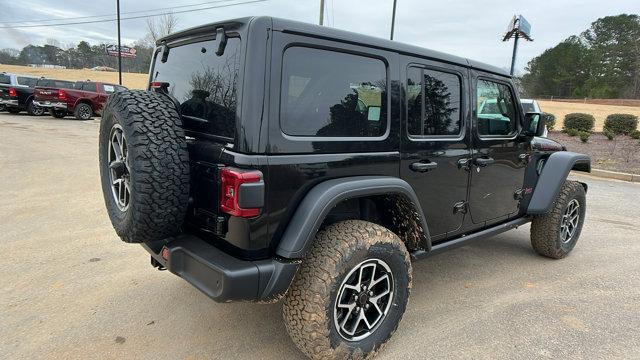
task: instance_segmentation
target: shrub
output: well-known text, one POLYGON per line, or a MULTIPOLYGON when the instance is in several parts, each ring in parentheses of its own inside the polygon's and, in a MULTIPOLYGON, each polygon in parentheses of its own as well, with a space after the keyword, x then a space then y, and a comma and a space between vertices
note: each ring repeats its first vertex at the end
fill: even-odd
POLYGON ((604 130, 609 130, 617 134, 629 134, 637 128, 638 124, 638 117, 634 115, 630 114, 612 114, 607 116, 604 125, 604 130))
POLYGON ((628 135, 634 139, 640 139, 640 130, 634 130, 628 135))
POLYGON ((607 129, 606 128, 603 132, 603 133, 608 139, 609 140, 613 140, 615 138, 616 134, 613 132, 607 129))
POLYGON ((592 114, 578 113, 570 113, 565 116, 564 121, 564 125, 565 129, 574 129, 579 131, 590 132, 593 128, 595 123, 595 119, 592 114))
POLYGON ((567 135, 568 135, 572 137, 578 135, 579 131, 579 130, 571 128, 567 128, 566 131, 567 135))
POLYGON ((543 113, 542 116, 543 119, 545 124, 546 124, 548 130, 550 131, 554 130, 555 125, 556 123, 556 119, 555 115, 548 113, 543 113))
POLYGON ((581 141, 584 143, 588 142, 588 140, 591 134, 590 132, 582 131, 580 131, 578 135, 579 135, 581 141))

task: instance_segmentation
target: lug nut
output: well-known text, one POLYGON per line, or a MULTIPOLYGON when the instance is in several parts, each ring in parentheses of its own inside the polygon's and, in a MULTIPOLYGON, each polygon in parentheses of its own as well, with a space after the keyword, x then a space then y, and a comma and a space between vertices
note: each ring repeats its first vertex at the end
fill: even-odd
POLYGON ((369 304, 368 304, 366 304, 364 308, 365 308, 366 311, 370 306, 369 304))
POLYGON ((373 291, 369 291, 368 295, 371 296, 373 296, 373 291))

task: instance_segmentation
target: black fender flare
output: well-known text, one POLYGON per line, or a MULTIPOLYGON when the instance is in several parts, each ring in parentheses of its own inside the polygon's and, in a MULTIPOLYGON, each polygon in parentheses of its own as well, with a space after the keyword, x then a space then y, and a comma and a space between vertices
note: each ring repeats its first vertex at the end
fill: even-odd
POLYGON ((537 215, 547 213, 550 209, 569 173, 572 170, 587 172, 591 172, 591 160, 589 156, 577 153, 564 151, 559 151, 551 154, 546 161, 539 177, 534 191, 527 209, 527 214, 537 215))
POLYGON ((289 259, 298 259, 303 258, 306 252, 310 247, 317 231, 330 211, 340 202, 349 199, 373 195, 394 194, 403 196, 412 203, 419 215, 426 240, 426 251, 430 250, 431 242, 425 217, 416 194, 407 182, 398 178, 386 176, 357 176, 328 180, 321 183, 312 188, 303 199, 296 210, 284 232, 276 251, 276 255, 289 259))

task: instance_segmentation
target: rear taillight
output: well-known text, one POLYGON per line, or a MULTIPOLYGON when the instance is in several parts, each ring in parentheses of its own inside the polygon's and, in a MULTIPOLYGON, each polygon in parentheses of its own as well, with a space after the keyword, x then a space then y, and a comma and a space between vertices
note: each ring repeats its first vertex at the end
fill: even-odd
POLYGON ((220 172, 221 193, 220 200, 220 207, 221 211, 233 216, 248 218, 254 217, 260 214, 263 198, 263 190, 262 173, 259 171, 247 171, 231 168, 222 168, 220 172), (250 203, 250 207, 243 208, 241 205, 245 205, 250 203), (260 188, 256 191, 256 186, 260 188), (252 207, 257 205, 261 207, 252 207))
POLYGON ((60 89, 59 88, 57 96, 59 100, 66 100, 66 94, 64 90, 60 89))
POLYGON ((152 82, 149 84, 151 90, 154 91, 168 92, 168 89, 170 85, 168 82, 152 82))
POLYGON ((10 97, 17 97, 17 92, 15 88, 9 88, 8 92, 10 97))

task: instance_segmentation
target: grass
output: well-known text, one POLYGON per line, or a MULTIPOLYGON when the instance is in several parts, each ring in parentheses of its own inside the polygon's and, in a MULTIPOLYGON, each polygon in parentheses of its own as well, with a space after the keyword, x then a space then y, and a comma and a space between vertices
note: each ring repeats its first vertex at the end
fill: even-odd
POLYGON ((578 112, 592 114, 595 118, 595 124, 594 131, 598 132, 602 132, 605 119, 609 114, 619 113, 632 114, 640 117, 640 107, 632 106, 601 105, 597 104, 589 104, 538 100, 540 106, 542 111, 556 115, 556 130, 562 130, 564 117, 567 113, 574 113, 578 112))
MULTIPOLYGON (((9 65, 4 65, 0 64, 0 72, 6 72, 13 73, 36 76, 41 76, 64 80, 77 81, 89 79, 95 81, 114 83, 118 84, 118 72, 112 72, 93 71, 88 69, 57 69, 37 68, 25 66, 9 65)), ((123 73, 123 84, 129 88, 134 89, 145 89, 148 82, 148 75, 135 73, 123 73)))

